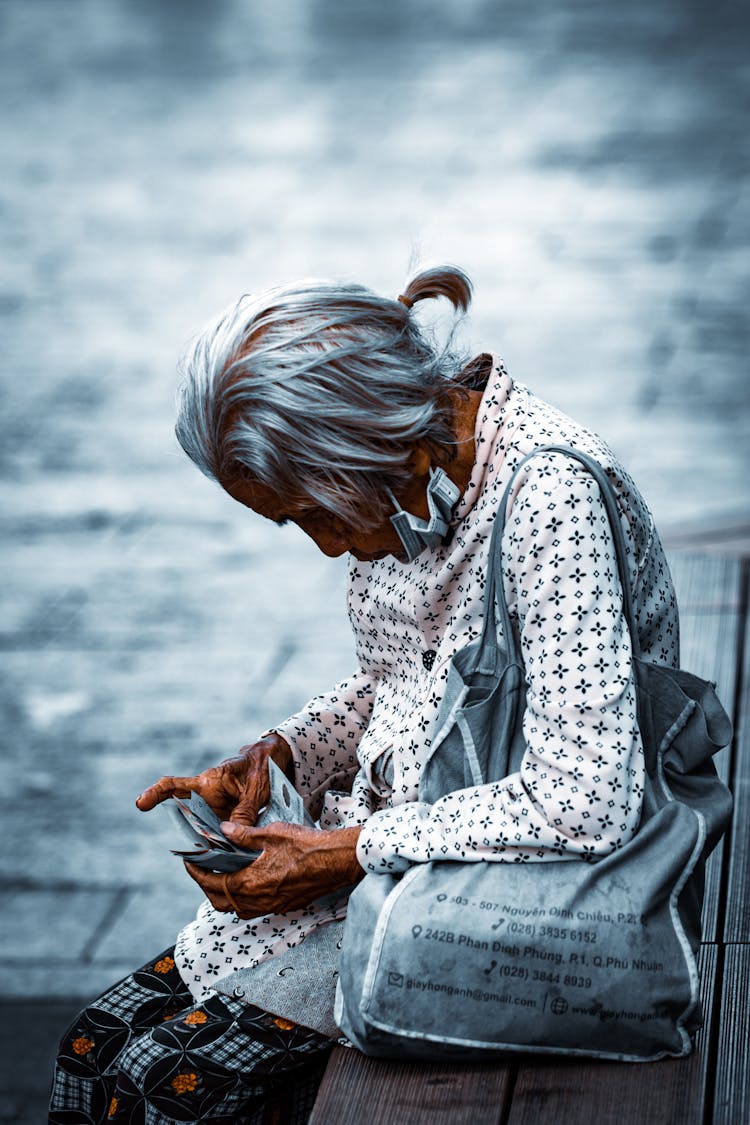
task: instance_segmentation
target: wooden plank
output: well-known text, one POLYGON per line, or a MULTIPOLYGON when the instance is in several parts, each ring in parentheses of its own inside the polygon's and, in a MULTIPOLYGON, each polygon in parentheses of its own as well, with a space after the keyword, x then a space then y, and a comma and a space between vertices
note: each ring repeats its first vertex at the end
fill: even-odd
POLYGON ((697 1038, 695 1051, 688 1058, 662 1061, 654 1064, 631 1065, 613 1062, 538 1061, 520 1066, 507 1125, 574 1125, 594 1122, 598 1125, 640 1125, 644 1122, 673 1122, 682 1125, 702 1125, 709 1070, 709 1043, 716 979, 717 946, 710 944, 702 947, 699 962, 705 1023, 697 1038))
POLYGON ((681 612, 736 611, 739 607, 741 559, 695 553, 669 552, 668 559, 681 612))
POLYGON ((681 611, 680 617, 681 633, 681 666, 688 671, 716 683, 719 699, 731 715, 735 693, 737 670, 737 654, 741 627, 738 609, 715 612, 697 613, 681 611))
POLYGON ((701 931, 703 940, 707 942, 718 941, 722 927, 719 912, 721 897, 722 870, 726 853, 725 840, 722 839, 709 858, 706 867, 704 897, 701 918, 701 931))
POLYGON ((726 943, 750 941, 750 895, 747 890, 750 885, 750 792, 750 617, 745 624, 746 633, 745 638, 743 679, 740 695, 740 711, 735 743, 736 747, 733 788, 735 801, 732 825, 730 831, 730 860, 723 936, 726 943))
MULTIPOLYGON (((720 699, 731 715, 735 690, 737 655, 737 647, 739 640, 739 615, 736 609, 721 612, 681 613, 681 643, 683 667, 696 674, 715 681, 720 699)), ((723 839, 708 860, 703 910, 703 937, 706 942, 718 939, 718 914, 725 845, 723 839)), ((720 777, 727 783, 730 777, 731 747, 727 747, 714 757, 714 761, 720 777)), ((701 572, 700 560, 692 559, 691 575, 697 579, 701 572)), ((711 575, 713 568, 707 567, 705 573, 708 579, 711 575)))
POLYGON ((661 541, 668 553, 679 551, 697 551, 736 557, 747 557, 750 553, 750 521, 746 512, 719 517, 713 520, 703 517, 698 520, 660 530, 661 541))
MULTIPOLYGON (((682 666, 698 675, 716 682, 719 696, 727 710, 731 713, 735 692, 737 665, 737 649, 740 633, 739 607, 741 603, 740 584, 741 573, 737 561, 685 555, 674 568, 680 606, 682 666)), ((723 839, 708 861, 702 919, 704 941, 715 941, 719 935, 718 915, 725 846, 723 839)), ((731 750, 728 746, 714 758, 720 777, 727 783, 730 778, 731 750)))
POLYGON ((426 1063, 407 1064, 368 1059, 352 1048, 336 1047, 331 1057, 308 1125, 343 1125, 347 1122, 365 1122, 369 1125, 478 1125, 499 1125, 510 1093, 512 1066, 492 1063, 448 1065, 426 1063))
POLYGON ((737 1125, 750 1119, 750 944, 725 946, 724 981, 718 1039, 712 1125, 737 1125))

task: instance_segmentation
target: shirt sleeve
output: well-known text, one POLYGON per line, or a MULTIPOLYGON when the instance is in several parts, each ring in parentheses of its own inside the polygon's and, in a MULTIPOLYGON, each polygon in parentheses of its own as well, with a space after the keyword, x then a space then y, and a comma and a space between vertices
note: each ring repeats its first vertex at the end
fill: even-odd
POLYGON ((509 607, 518 620, 527 684, 527 704, 523 720, 526 747, 519 771, 495 782, 459 790, 430 805, 415 801, 374 813, 363 829, 358 844, 358 860, 369 872, 402 871, 411 863, 438 859, 520 861, 602 856, 619 848, 633 835, 639 821, 643 789, 643 753, 636 715, 636 701, 629 630, 622 611, 622 592, 608 517, 596 480, 578 463, 556 453, 535 457, 520 478, 503 538, 503 575, 509 607))
POLYGON ((348 789, 359 767, 357 748, 373 709, 374 687, 368 673, 360 668, 350 677, 340 682, 331 690, 313 698, 299 712, 272 728, 290 744, 295 767, 295 786, 313 809, 327 789, 348 789))

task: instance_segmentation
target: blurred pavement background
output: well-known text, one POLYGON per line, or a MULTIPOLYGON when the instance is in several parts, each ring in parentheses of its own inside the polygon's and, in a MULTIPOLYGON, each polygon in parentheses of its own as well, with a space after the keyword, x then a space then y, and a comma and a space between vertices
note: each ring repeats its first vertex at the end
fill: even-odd
POLYGON ((296 529, 267 526, 230 502, 185 460, 172 436, 175 357, 200 324, 241 292, 302 275, 344 275, 396 296, 413 261, 456 261, 475 279, 476 298, 466 343, 502 353, 513 375, 607 436, 639 481, 662 526, 718 534, 747 522, 750 413, 748 370, 748 13, 725 0, 550 1, 397 0, 0 0, 0 321, 2 332, 0 477, 3 598, 0 611, 3 817, 2 1053, 5 1063, 0 1122, 41 1121, 51 1044, 77 1003, 168 945, 199 897, 168 850, 172 835, 159 814, 138 815, 133 798, 162 772, 188 773, 221 759, 350 669, 351 647, 343 607, 344 562, 321 557, 296 529))

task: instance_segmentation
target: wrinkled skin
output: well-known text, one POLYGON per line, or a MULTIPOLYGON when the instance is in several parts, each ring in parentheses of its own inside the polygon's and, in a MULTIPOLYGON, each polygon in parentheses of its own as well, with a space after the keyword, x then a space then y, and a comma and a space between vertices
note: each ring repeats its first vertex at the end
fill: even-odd
POLYGON ((268 761, 270 757, 293 781, 292 756, 290 747, 280 735, 273 733, 254 743, 241 747, 236 757, 227 759, 195 776, 185 777, 165 776, 148 788, 137 798, 136 805, 142 811, 149 811, 164 800, 174 797, 188 798, 191 792, 197 792, 223 820, 232 820, 248 826, 254 826, 259 810, 267 804, 270 797, 268 774, 268 761))
POLYGON ((263 852, 256 861, 240 871, 226 876, 208 871, 186 862, 185 867, 218 911, 237 913, 240 918, 247 919, 273 912, 287 912, 306 906, 319 897, 357 882, 365 874, 355 857, 359 828, 343 829, 327 832, 295 825, 279 824, 259 829, 254 827, 258 813, 269 801, 268 762, 270 757, 293 780, 292 750, 279 734, 272 734, 254 743, 242 747, 238 755, 191 777, 163 777, 139 796, 135 804, 142 811, 149 811, 165 800, 175 796, 186 798, 192 792, 198 793, 223 820, 222 831, 236 845, 263 852), (226 896, 227 888, 234 903, 226 896))
POLYGON ((206 871, 186 862, 185 867, 217 910, 236 912, 238 917, 248 919, 275 912, 287 912, 304 907, 326 894, 358 882, 366 874, 356 859, 356 845, 360 828, 348 828, 322 832, 314 828, 278 823, 261 829, 244 827, 232 823, 221 826, 229 839, 242 846, 263 852, 252 865, 228 876, 206 871), (228 888, 233 902, 224 894, 228 888))

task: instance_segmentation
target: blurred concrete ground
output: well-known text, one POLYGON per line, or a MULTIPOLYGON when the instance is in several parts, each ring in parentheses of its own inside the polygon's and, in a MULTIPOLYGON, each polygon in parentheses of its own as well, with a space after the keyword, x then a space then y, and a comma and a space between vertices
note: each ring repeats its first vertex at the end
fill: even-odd
POLYGON ((0 612, 4 917, 1 988, 10 1043, 0 1121, 39 1121, 51 1043, 75 1004, 171 942, 198 898, 168 851, 170 832, 158 816, 139 816, 133 797, 162 772, 189 772, 219 759, 350 670, 351 651, 342 602, 344 566, 318 555, 293 528, 278 530, 236 509, 183 459, 171 435, 175 355, 199 324, 240 292, 303 274, 347 275, 395 296, 414 256, 463 264, 477 284, 467 342, 502 353, 514 375, 606 435, 638 478, 662 526, 745 526, 750 419, 748 376, 747 15, 733 2, 633 0, 625 6, 572 0, 530 6, 521 0, 364 0, 118 2, 114 0, 5 0, 0 6, 0 322, 2 326, 0 485, 4 586, 0 612))

